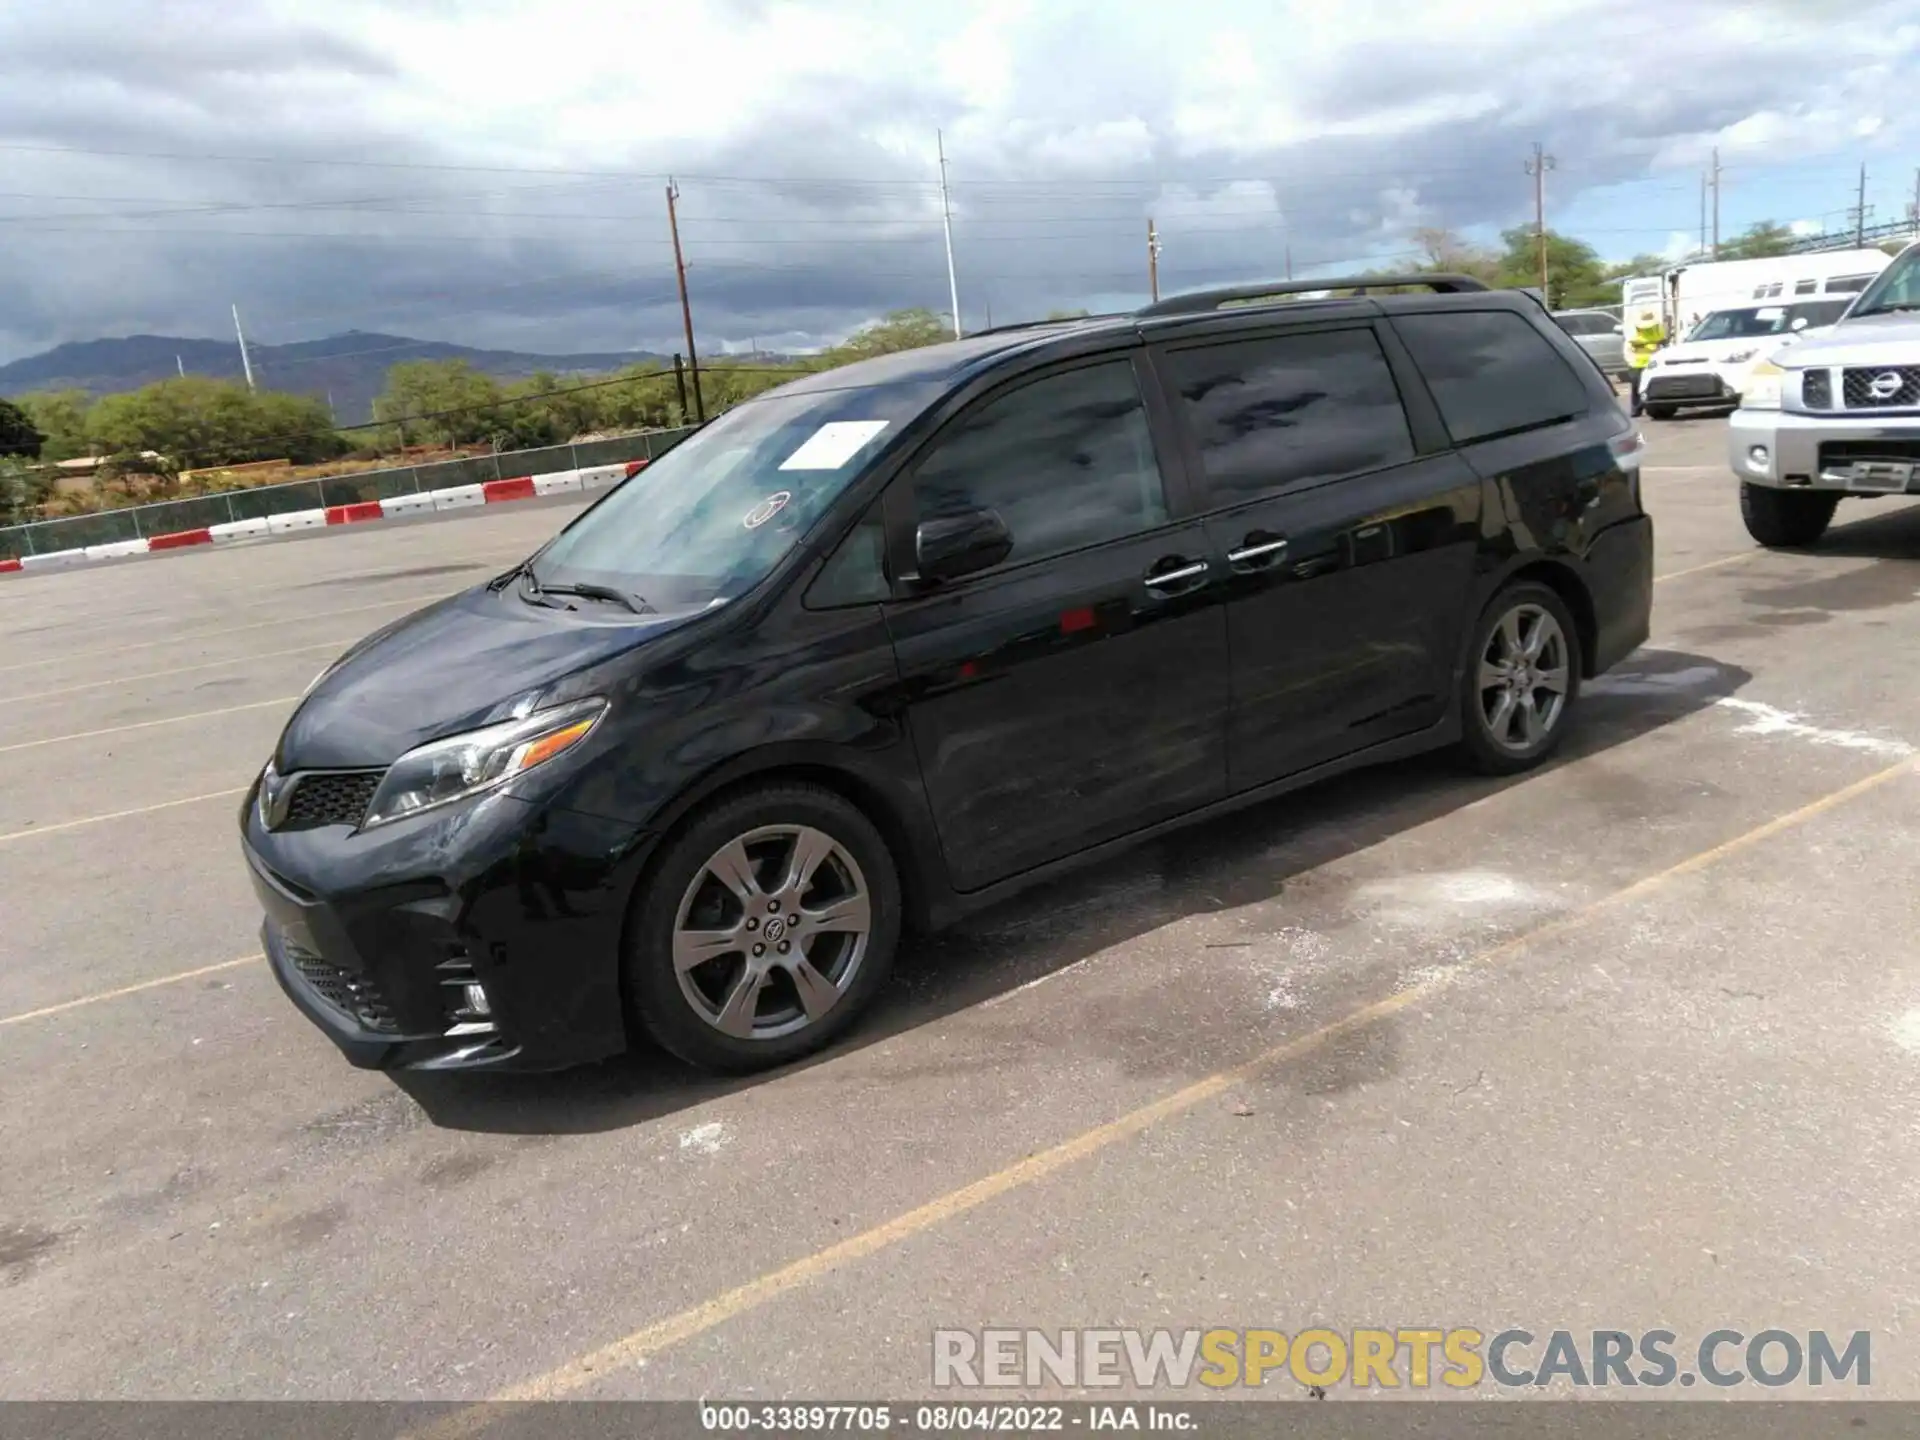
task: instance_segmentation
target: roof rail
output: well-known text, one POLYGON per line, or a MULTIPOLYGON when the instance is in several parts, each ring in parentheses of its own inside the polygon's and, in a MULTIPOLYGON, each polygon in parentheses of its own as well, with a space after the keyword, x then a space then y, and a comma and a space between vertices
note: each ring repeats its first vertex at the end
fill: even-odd
POLYGON ((1227 305, 1280 297, 1337 290, 1365 292, 1378 289, 1421 287, 1441 293, 1479 292, 1490 289, 1485 283, 1464 274, 1438 273, 1417 273, 1398 275, 1370 275, 1275 282, 1200 290, 1158 301, 1133 313, 1138 317, 1185 315, 1211 312, 1227 305))
POLYGON ((1128 314, 1132 312, 1114 312, 1095 315, 1079 315, 1036 319, 986 327, 969 332, 967 338, 1039 328, 1050 326, 1075 324, 1093 320, 1117 318, 1123 313, 1128 314))

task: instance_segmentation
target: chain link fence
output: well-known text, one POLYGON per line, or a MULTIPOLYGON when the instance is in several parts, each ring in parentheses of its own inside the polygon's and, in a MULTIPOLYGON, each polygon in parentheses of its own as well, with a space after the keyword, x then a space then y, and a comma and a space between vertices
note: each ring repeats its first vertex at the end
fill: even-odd
POLYGON ((565 445, 241 489, 206 496, 148 503, 100 513, 46 520, 0 529, 0 559, 16 558, 194 530, 228 522, 383 499, 458 486, 656 458, 692 431, 681 427, 565 445))

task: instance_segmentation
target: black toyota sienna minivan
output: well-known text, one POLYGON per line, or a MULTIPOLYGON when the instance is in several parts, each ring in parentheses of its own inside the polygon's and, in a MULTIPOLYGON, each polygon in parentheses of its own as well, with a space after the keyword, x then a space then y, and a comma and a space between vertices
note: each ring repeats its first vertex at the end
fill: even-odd
POLYGON ((1132 314, 1010 328, 805 377, 728 411, 600 499, 516 568, 375 632, 326 670, 297 707, 239 817, 271 967, 293 1002, 361 1067, 554 1069, 615 1054, 646 1035, 693 1064, 740 1071, 789 1061, 842 1033, 882 987, 902 936, 1154 834, 1354 767, 1450 745, 1483 770, 1518 773, 1547 757, 1572 721, 1583 681, 1613 666, 1648 637, 1653 539, 1639 491, 1640 441, 1603 376, 1532 298, 1427 275, 1314 285, 1399 287, 1338 298, 1299 298, 1300 285, 1253 286, 1177 297, 1132 314))

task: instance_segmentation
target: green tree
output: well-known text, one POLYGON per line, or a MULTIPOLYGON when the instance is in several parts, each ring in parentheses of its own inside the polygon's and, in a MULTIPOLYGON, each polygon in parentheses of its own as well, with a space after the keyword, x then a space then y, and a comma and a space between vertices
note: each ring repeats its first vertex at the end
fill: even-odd
POLYGON ((100 398, 87 412, 87 440, 95 449, 115 457, 137 457, 153 451, 179 470, 275 459, 307 464, 339 454, 344 448, 322 401, 271 391, 257 394, 233 382, 190 376, 158 382, 136 391, 100 398))
POLYGON ((1423 271, 1466 274, 1490 284, 1497 278, 1499 257, 1486 249, 1467 241, 1451 230, 1439 227, 1425 227, 1415 231, 1413 237, 1422 257, 1415 269, 1423 271))
POLYGON ((949 324, 924 307, 892 311, 881 319, 855 332, 839 345, 831 348, 821 358, 828 362, 827 368, 877 356, 918 348, 951 340, 953 333, 949 324))
POLYGON ((18 398, 18 404, 45 438, 41 453, 42 460, 56 462, 88 455, 87 416, 93 399, 83 390, 68 390, 29 393, 18 398))
POLYGON ((403 426, 411 441, 454 445, 484 443, 492 438, 500 423, 499 404, 503 397, 499 383, 464 360, 423 360, 397 363, 388 370, 385 390, 374 402, 374 419, 403 426))
POLYGON ((41 508, 53 492, 57 481, 56 472, 30 463, 23 456, 0 456, 0 525, 11 525, 29 522, 40 517, 41 508))
MULTIPOLYGON (((1614 288, 1608 284, 1596 251, 1585 242, 1548 230, 1545 236, 1548 276, 1548 302, 1553 309, 1570 308, 1603 302, 1614 288)), ((1519 226, 1501 232, 1503 249, 1498 258, 1494 283, 1504 288, 1538 288, 1540 284, 1540 239, 1532 226, 1519 226)))
POLYGON ((1075 309, 1055 309, 1050 311, 1045 318, 1049 321, 1066 320, 1089 317, 1089 311, 1083 307, 1075 309))
POLYGON ((1721 260, 1751 259, 1781 256, 1790 253, 1797 238, 1789 227, 1764 219, 1751 225, 1739 235, 1720 246, 1721 260))
POLYGON ((0 456, 16 456, 34 459, 40 458, 45 437, 22 408, 0 397, 0 456))

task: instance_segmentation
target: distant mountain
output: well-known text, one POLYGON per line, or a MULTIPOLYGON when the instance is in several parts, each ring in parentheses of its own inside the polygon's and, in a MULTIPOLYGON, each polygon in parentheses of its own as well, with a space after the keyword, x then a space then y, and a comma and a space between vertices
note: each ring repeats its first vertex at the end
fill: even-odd
MULTIPOLYGON (((373 399, 384 389, 387 368, 400 361, 465 359, 477 369, 502 380, 522 379, 542 371, 563 375, 609 371, 637 363, 671 358, 646 352, 553 355, 480 349, 375 332, 352 331, 324 339, 276 346, 250 344, 248 348, 258 385, 331 400, 339 423, 348 424, 370 420, 373 399)), ((0 367, 0 396, 75 387, 96 394, 120 393, 185 372, 214 378, 241 379, 244 373, 238 343, 178 337, 140 335, 65 344, 0 367)))

